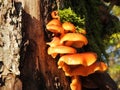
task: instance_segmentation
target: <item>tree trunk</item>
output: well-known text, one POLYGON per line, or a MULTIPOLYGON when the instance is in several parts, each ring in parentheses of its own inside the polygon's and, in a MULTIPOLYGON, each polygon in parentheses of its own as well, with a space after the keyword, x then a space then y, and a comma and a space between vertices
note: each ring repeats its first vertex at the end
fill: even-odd
POLYGON ((45 14, 48 15, 47 4, 48 6, 49 2, 41 0, 24 0, 23 18, 23 25, 24 41, 28 41, 29 42, 26 48, 26 52, 25 54, 24 61, 21 61, 21 62, 23 66, 21 66, 21 76, 23 83, 23 90, 44 90, 70 90, 69 85, 68 79, 67 79, 62 71, 57 69, 56 61, 47 54, 47 48, 46 43, 44 29, 45 31, 45 25, 44 16, 45 14))

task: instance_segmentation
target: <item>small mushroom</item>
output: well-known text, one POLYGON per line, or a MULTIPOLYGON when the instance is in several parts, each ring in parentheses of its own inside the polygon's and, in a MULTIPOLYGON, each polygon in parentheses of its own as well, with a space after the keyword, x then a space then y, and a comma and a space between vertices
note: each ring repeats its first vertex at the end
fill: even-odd
POLYGON ((61 39, 60 42, 61 44, 65 44, 67 46, 72 46, 76 48, 80 48, 83 47, 83 46, 88 44, 88 40, 87 39, 83 34, 77 33, 69 33, 65 34, 61 39))
POLYGON ((64 22, 62 25, 62 26, 67 34, 68 31, 69 32, 75 32, 76 28, 71 22, 64 22))
POLYGON ((53 10, 51 14, 52 18, 60 20, 60 18, 58 14, 58 11, 55 10, 54 12, 53 10))
POLYGON ((91 74, 96 72, 97 71, 103 72, 103 71, 107 70, 107 65, 105 63, 101 62, 96 62, 89 66, 79 65, 73 67, 72 65, 67 64, 64 62, 63 61, 61 67, 65 73, 66 76, 73 76, 78 75, 83 76, 87 76, 91 74))
POLYGON ((60 44, 60 39, 57 37, 53 37, 52 41, 47 43, 45 43, 51 47, 54 47, 62 44, 60 44))
POLYGON ((52 56, 54 58, 59 54, 67 54, 76 53, 77 52, 76 49, 72 48, 73 47, 64 46, 60 45, 60 46, 53 47, 49 47, 48 50, 48 54, 52 56))
POLYGON ((58 62, 59 69, 62 63, 60 62, 64 62, 69 65, 81 65, 88 66, 94 63, 97 59, 97 54, 93 52, 86 52, 82 53, 78 53, 67 55, 65 55, 61 57, 60 58, 58 62))
POLYGON ((55 19, 51 20, 46 26, 46 29, 54 34, 61 34, 63 37, 64 32, 64 28, 63 30, 62 25, 60 21, 61 20, 55 19))

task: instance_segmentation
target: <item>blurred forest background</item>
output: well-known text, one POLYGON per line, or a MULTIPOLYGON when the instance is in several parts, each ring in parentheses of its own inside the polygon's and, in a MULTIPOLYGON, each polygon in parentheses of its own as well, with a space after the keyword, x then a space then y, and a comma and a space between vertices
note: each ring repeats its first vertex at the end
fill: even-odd
MULTIPOLYGON (((106 45, 106 52, 108 53, 109 57, 109 68, 108 72, 109 72, 111 76, 115 81, 118 85, 119 89, 120 87, 120 32, 116 33, 115 33, 111 35, 109 41, 108 45, 106 45)), ((120 19, 120 6, 114 6, 112 10, 111 9, 111 14, 116 15, 114 16, 118 17, 119 21, 120 19)))

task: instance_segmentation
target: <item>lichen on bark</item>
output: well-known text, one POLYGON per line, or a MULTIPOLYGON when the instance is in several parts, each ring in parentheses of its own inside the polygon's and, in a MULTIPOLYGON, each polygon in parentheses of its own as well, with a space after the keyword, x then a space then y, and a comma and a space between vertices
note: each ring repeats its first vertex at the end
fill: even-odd
MULTIPOLYGON (((0 60, 1 66, 0 70, 1 70, 0 78, 2 78, 1 82, 0 83, 1 83, 0 90, 20 90, 20 88, 15 89, 14 85, 16 80, 20 80, 15 76, 20 75, 19 66, 20 55, 19 54, 20 50, 20 46, 22 39, 21 26, 21 10, 19 10, 20 12, 17 12, 15 7, 15 3, 11 0, 4 0, 0 1, 0 60), (8 80, 7 78, 12 78, 8 80)), ((21 83, 20 81, 19 84, 21 83)))

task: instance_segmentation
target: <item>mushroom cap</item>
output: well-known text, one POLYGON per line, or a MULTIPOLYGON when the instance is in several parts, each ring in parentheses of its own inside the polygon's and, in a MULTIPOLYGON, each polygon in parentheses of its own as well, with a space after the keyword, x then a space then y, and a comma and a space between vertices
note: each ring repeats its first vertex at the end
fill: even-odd
POLYGON ((60 41, 59 37, 53 37, 52 41, 47 43, 45 43, 51 47, 54 47, 60 45, 61 45, 60 42, 60 41))
POLYGON ((72 46, 76 48, 80 48, 84 45, 87 45, 88 44, 88 40, 87 39, 83 34, 77 33, 68 33, 66 34, 61 38, 60 43, 63 44, 63 43, 67 46, 72 46))
POLYGON ((63 34, 64 33, 64 29, 60 26, 52 24, 50 25, 48 25, 46 26, 47 30, 54 33, 58 33, 63 34))
POLYGON ((86 52, 82 53, 78 53, 67 55, 65 55, 61 57, 60 58, 58 62, 59 69, 62 63, 60 62, 64 62, 69 65, 78 65, 89 66, 94 63, 97 59, 97 54, 93 52, 86 52))
POLYGON ((59 14, 58 16, 58 11, 54 10, 56 11, 52 11, 51 16, 51 17, 56 19, 60 19, 59 14))
POLYGON ((87 76, 91 74, 97 72, 95 71, 103 72, 107 70, 107 65, 103 62, 96 62, 89 66, 85 66, 81 65, 75 67, 71 67, 71 66, 66 64, 66 63, 63 62, 62 68, 65 73, 66 76, 73 76, 78 75, 83 76, 87 76))
POLYGON ((49 21, 47 25, 46 26, 46 27, 50 25, 53 25, 62 26, 62 22, 61 24, 60 20, 56 19, 51 19, 53 20, 49 21))
POLYGON ((53 47, 49 47, 48 50, 48 54, 52 56, 54 58, 59 54, 66 54, 77 53, 76 49, 72 48, 73 47, 64 46, 60 45, 60 46, 53 47))
POLYGON ((71 22, 64 22, 62 25, 62 26, 66 32, 75 32, 76 28, 71 22))

